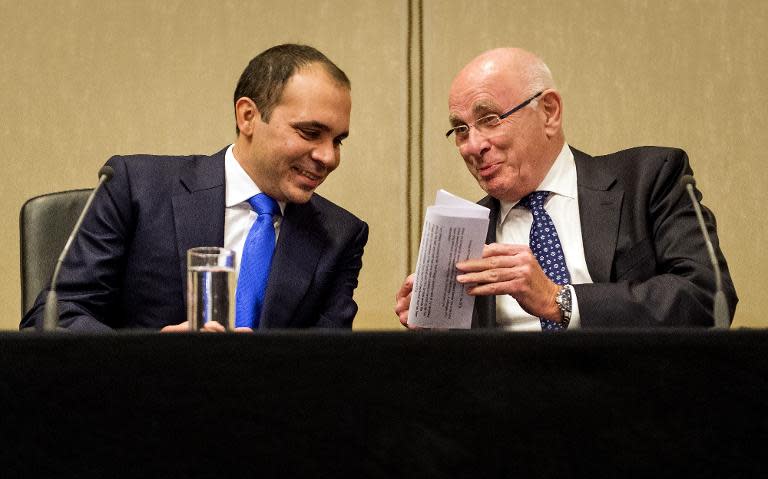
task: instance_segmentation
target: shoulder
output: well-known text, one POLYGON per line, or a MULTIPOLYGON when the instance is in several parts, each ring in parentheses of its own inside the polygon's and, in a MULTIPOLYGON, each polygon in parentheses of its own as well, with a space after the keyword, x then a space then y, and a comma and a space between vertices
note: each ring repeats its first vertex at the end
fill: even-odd
POLYGON ((638 178, 679 177, 685 174, 692 174, 686 152, 679 148, 655 146, 640 146, 602 155, 591 156, 571 147, 580 179, 590 178, 604 175, 635 182, 638 178))
POLYGON ((687 155, 683 149, 673 147, 651 146, 639 146, 607 154, 591 156, 576 149, 571 147, 577 166, 589 166, 618 169, 641 169, 651 167, 654 165, 660 166, 665 163, 680 164, 687 164, 687 155))
POLYGON ((367 224, 361 219, 342 207, 316 193, 314 193, 310 200, 305 206, 312 209, 317 215, 320 221, 331 226, 335 225, 343 227, 356 229, 367 228, 367 224))
POLYGON ((212 155, 162 155, 144 154, 116 155, 111 157, 107 162, 108 165, 136 174, 151 175, 160 172, 179 171, 177 170, 188 168, 201 162, 215 162, 218 160, 223 162, 226 149, 218 152, 212 155))
POLYGON ((163 190, 175 186, 180 178, 189 175, 200 177, 214 177, 223 180, 224 170, 224 149, 212 155, 157 155, 147 154, 117 155, 110 158, 106 163, 113 168, 115 172, 112 183, 125 185, 132 188, 140 187, 163 190))
POLYGON ((682 192, 677 186, 683 175, 693 175, 687 155, 682 149, 669 147, 649 146, 641 146, 598 156, 590 156, 574 149, 574 158, 576 163, 578 183, 580 192, 584 189, 600 190, 619 189, 639 201, 652 202, 664 197, 676 189, 682 192))
POLYGON ((131 170, 138 169, 138 170, 151 169, 155 170, 162 169, 176 168, 184 162, 193 162, 202 158, 207 158, 203 155, 164 155, 142 154, 132 154, 130 155, 114 155, 108 160, 107 164, 115 164, 131 170))
POLYGON ((285 212, 285 220, 295 228, 324 241, 328 241, 335 244, 346 244, 351 241, 366 243, 368 236, 368 225, 362 220, 343 208, 315 193, 307 203, 299 204, 289 203, 285 212))

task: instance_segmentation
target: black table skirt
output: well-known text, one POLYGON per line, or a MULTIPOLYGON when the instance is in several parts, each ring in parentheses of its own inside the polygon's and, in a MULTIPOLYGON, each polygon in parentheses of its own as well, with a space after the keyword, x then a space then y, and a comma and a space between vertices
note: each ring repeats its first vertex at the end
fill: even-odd
POLYGON ((578 331, 552 334, 487 331, 443 332, 276 332, 248 335, 126 333, 101 336, 23 333, 0 333, 0 402, 2 477, 299 477, 404 477, 755 477, 768 473, 768 332, 764 331, 578 331))

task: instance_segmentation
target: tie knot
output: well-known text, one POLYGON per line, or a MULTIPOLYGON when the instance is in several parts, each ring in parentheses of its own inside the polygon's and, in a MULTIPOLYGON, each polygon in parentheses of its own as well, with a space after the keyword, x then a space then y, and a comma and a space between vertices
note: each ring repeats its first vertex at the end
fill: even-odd
POLYGON ((248 202, 254 211, 259 215, 267 214, 273 216, 280 213, 279 206, 276 201, 264 193, 260 193, 248 199, 248 202))
POLYGON ((530 210, 538 209, 542 209, 544 204, 550 193, 549 191, 534 191, 520 200, 519 205, 527 208, 530 210))

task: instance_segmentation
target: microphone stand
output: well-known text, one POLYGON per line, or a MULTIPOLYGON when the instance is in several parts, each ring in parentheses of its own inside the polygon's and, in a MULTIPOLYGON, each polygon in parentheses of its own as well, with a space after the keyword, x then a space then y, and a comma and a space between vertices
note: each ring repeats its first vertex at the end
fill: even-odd
POLYGON ((709 257, 714 269, 716 284, 713 311, 715 323, 714 327, 720 329, 728 329, 730 326, 728 306, 726 298, 722 288, 722 281, 721 270, 714 251, 714 248, 707 230, 699 202, 694 193, 695 179, 690 175, 684 175, 681 181, 685 186, 693 204, 699 226, 704 237, 709 257))
POLYGON ((46 298, 42 331, 47 332, 56 330, 58 326, 59 315, 58 302, 56 290, 57 281, 61 266, 82 223, 84 218, 90 207, 97 192, 103 184, 110 180, 114 174, 114 170, 109 166, 104 166, 99 171, 99 182, 87 199, 86 203, 56 263, 51 282, 50 288, 46 298))

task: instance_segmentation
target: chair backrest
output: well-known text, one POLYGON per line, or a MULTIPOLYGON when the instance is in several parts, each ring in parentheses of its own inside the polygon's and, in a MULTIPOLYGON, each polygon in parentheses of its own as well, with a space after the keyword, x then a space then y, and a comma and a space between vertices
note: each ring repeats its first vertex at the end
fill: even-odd
POLYGON ((32 307, 37 296, 49 283, 57 260, 84 206, 91 189, 80 189, 42 195, 32 198, 23 204, 20 215, 21 301, 22 312, 25 313, 32 307))

